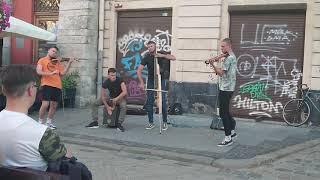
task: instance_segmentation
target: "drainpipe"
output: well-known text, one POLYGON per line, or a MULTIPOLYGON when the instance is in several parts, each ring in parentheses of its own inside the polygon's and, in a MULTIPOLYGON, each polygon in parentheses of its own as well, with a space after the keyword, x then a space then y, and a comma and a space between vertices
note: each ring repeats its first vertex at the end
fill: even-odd
POLYGON ((10 65, 11 63, 11 37, 4 37, 3 40, 3 48, 1 49, 2 51, 2 64, 3 66, 10 65))
MULTIPOLYGON (((11 40, 12 40, 11 36, 7 37, 3 37, 3 45, 2 50, 1 48, 0 51, 1 49, 2 51, 2 66, 10 65, 11 63, 11 45, 12 47, 11 40)), ((11 14, 13 17, 14 7, 14 3, 13 5, 12 0, 6 0, 6 3, 10 5, 11 7, 11 14)))
POLYGON ((104 12, 105 0, 99 0, 99 4, 98 19, 98 29, 99 27, 98 34, 98 49, 97 68, 97 83, 96 81, 97 87, 97 92, 96 97, 98 100, 101 96, 102 77, 103 69, 103 54, 104 28, 104 12))

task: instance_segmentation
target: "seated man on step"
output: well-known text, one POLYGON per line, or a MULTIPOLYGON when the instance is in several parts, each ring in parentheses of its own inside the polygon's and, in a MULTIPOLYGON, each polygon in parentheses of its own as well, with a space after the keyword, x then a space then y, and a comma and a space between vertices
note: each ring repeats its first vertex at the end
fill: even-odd
POLYGON ((104 111, 106 111, 108 115, 112 122, 108 125, 105 121, 104 124, 110 127, 116 127, 118 131, 124 132, 125 130, 122 124, 124 122, 126 114, 127 108, 126 95, 127 97, 127 89, 125 84, 123 80, 120 78, 116 76, 116 69, 114 68, 109 68, 108 71, 108 79, 103 82, 102 87, 101 94, 101 98, 97 100, 91 105, 92 113, 92 119, 93 121, 88 125, 85 127, 92 128, 97 128, 99 127, 98 122, 98 108, 100 105, 104 105, 104 111))

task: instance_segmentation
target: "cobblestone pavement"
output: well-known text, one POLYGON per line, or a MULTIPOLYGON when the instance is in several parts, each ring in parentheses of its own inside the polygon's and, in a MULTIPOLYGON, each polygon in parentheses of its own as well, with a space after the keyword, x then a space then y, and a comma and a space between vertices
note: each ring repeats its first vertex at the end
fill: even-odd
POLYGON ((277 179, 275 178, 286 180, 307 180, 320 179, 320 145, 314 147, 291 155, 270 164, 263 166, 257 168, 252 171, 256 173, 267 175, 266 177, 269 177, 269 179, 277 179))
POLYGON ((153 156, 128 153, 121 151, 115 151, 105 150, 79 145, 68 144, 74 155, 77 156, 80 161, 85 163, 92 171, 94 175, 94 180, 140 180, 144 179, 159 180, 178 180, 182 179, 191 180, 195 179, 200 180, 210 180, 214 179, 218 180, 259 179, 274 180, 272 179, 287 180, 305 180, 320 179, 320 145, 314 147, 285 157, 279 160, 257 168, 236 170, 228 169, 220 169, 208 166, 197 164, 193 164, 160 158, 153 156))
MULTIPOLYGON (((202 115, 187 114, 176 116, 169 116, 171 122, 169 129, 160 135, 158 128, 151 130, 145 130, 145 126, 147 121, 147 116, 137 115, 127 115, 124 125, 126 132, 122 133, 115 130, 106 128, 90 129, 85 127, 91 120, 89 109, 76 109, 68 109, 58 111, 54 122, 58 127, 57 131, 61 137, 82 139, 88 141, 84 143, 96 142, 97 144, 101 143, 108 146, 113 146, 113 144, 139 148, 142 147, 146 150, 151 149, 161 150, 168 152, 188 154, 200 156, 204 157, 203 162, 208 163, 220 159, 237 159, 241 161, 241 159, 251 159, 260 155, 268 154, 285 148, 290 146, 302 144, 307 141, 320 139, 320 130, 308 128, 298 128, 274 124, 260 123, 243 120, 237 121, 237 132, 239 136, 233 145, 222 149, 216 145, 224 138, 224 131, 213 130, 209 129, 211 121, 211 117, 202 115), (206 157, 212 158, 209 162, 206 157)), ((102 109, 99 110, 100 116, 102 118, 102 109)))

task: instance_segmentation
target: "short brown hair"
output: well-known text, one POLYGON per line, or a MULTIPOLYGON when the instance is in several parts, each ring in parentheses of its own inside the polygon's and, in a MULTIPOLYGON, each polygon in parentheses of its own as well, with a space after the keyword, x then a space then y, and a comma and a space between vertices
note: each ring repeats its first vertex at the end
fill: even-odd
POLYGON ((228 44, 228 45, 232 45, 232 40, 230 38, 226 38, 221 41, 224 42, 228 44))
POLYGON ((26 90, 28 84, 34 82, 38 81, 38 76, 34 67, 30 65, 10 65, 3 68, 0 73, 0 80, 2 85, 3 93, 6 95, 14 97, 21 97, 24 93, 26 90))
POLYGON ((57 50, 58 52, 59 50, 60 49, 56 46, 54 46, 50 48, 49 49, 53 48, 57 50))
POLYGON ((109 68, 108 70, 108 74, 112 73, 116 73, 117 72, 115 68, 109 68))
POLYGON ((156 45, 156 42, 151 40, 149 41, 148 41, 147 45, 154 44, 156 45))

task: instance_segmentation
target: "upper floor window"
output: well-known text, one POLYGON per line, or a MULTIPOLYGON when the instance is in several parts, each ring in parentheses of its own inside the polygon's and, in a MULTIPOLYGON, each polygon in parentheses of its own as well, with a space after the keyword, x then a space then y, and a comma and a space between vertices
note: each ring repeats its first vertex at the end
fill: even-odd
POLYGON ((35 12, 58 12, 59 10, 59 8, 60 0, 35 0, 35 12))

